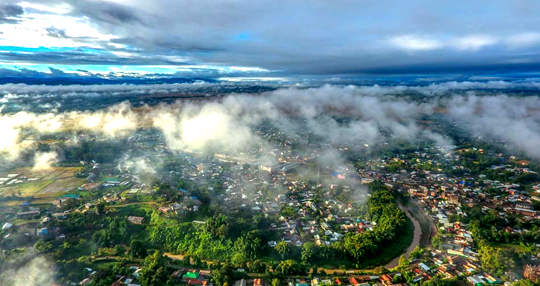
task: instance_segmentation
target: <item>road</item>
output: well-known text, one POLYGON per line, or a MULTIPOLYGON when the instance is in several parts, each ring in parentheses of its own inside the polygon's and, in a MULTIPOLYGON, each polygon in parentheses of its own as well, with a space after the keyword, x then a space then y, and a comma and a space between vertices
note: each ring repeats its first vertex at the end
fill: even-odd
MULTIPOLYGON (((420 241, 422 233, 421 229, 420 224, 410 213, 408 209, 404 207, 401 203, 398 204, 399 208, 404 211, 407 216, 413 223, 414 227, 413 240, 412 242, 404 254, 405 258, 409 258, 410 253, 418 246, 420 245, 420 241)), ((386 268, 391 269, 397 267, 400 256, 396 257, 392 261, 385 265, 386 268)))

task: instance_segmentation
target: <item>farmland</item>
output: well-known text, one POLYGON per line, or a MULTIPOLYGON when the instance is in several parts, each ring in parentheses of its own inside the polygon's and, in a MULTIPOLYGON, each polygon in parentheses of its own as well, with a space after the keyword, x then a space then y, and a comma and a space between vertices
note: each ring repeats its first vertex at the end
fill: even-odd
POLYGON ((9 200, 3 200, 0 205, 13 205, 21 202, 28 201, 41 204, 46 203, 51 203, 53 199, 61 195, 75 190, 84 183, 84 179, 75 177, 76 173, 81 169, 77 167, 54 167, 47 170, 34 170, 31 168, 22 168, 13 170, 8 173, 0 173, 0 198, 9 198, 9 200))

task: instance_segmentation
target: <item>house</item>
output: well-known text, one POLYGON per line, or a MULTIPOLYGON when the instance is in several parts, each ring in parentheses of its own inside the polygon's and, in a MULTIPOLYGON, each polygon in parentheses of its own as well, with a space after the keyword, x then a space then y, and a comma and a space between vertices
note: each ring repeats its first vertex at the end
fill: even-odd
POLYGON ((242 280, 237 280, 234 285, 237 286, 245 286, 247 285, 247 281, 244 279, 240 279, 242 280))
POLYGON ((360 284, 361 283, 360 279, 353 277, 349 279, 349 281, 351 285, 356 286, 360 284))
POLYGON ((47 228, 40 228, 36 230, 36 234, 43 239, 47 239, 51 236, 48 235, 50 234, 47 228))
POLYGON ((36 210, 31 211, 19 212, 17 214, 17 218, 22 219, 31 219, 36 217, 40 215, 40 211, 36 210))
POLYGON ((106 178, 103 183, 103 186, 107 187, 108 186, 115 186, 121 183, 121 179, 117 178, 106 178))
POLYGON ((6 223, 2 226, 2 230, 6 230, 11 228, 11 227, 14 225, 10 223, 6 223))
POLYGON ((265 281, 263 279, 259 278, 255 279, 254 278, 253 285, 254 286, 265 286, 267 285, 265 281))
POLYGON ((130 222, 136 224, 142 224, 144 221, 144 217, 130 216, 128 218, 129 223, 130 222))
POLYGON ((188 279, 198 279, 200 275, 199 273, 193 272, 188 271, 187 273, 183 275, 183 278, 188 279))
POLYGON ((122 276, 116 281, 110 286, 119 286, 126 285, 133 286, 138 285, 140 284, 135 284, 133 283, 135 279, 130 277, 122 276))

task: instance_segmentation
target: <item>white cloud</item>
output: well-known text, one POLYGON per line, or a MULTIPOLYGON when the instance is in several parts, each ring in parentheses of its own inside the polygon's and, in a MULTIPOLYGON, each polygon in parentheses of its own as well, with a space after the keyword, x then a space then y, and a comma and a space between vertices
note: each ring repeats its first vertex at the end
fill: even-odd
MULTIPOLYGON (((31 48, 48 47, 46 48, 57 47, 92 47, 96 48, 100 47, 98 44, 82 41, 76 37, 87 38, 92 38, 98 41, 109 41, 113 39, 113 36, 98 31, 95 26, 89 23, 87 19, 69 16, 62 13, 54 13, 47 10, 45 14, 37 13, 26 13, 21 16, 21 21, 15 24, 4 24, 0 25, 0 29, 2 32, 0 39, 0 45, 5 46, 13 46, 31 48), (64 30, 67 36, 72 38, 59 38, 48 35, 47 28, 52 27, 64 30)), ((36 3, 30 6, 35 9, 36 3)), ((52 11, 62 12, 54 9, 52 11)), ((39 8, 43 5, 37 5, 39 8)))
MULTIPOLYGON (((476 51, 482 48, 496 44, 500 41, 496 38, 488 35, 478 35, 458 36, 447 39, 438 39, 434 36, 401 35, 393 38, 389 41, 396 47, 410 51, 426 51, 446 48, 450 48, 462 51, 476 51)), ((528 39, 522 39, 523 41, 528 39)))
POLYGON ((55 152, 39 152, 35 154, 34 159, 34 163, 33 170, 39 171, 43 170, 47 170, 51 168, 51 165, 58 162, 58 154, 55 152))
POLYGON ((421 50, 419 51, 427 50, 431 50, 440 48, 444 46, 444 43, 438 40, 428 37, 424 36, 406 35, 401 35, 403 36, 398 36, 391 39, 391 43, 396 46, 403 49, 410 50, 421 50))
POLYGON ((52 13, 57 14, 66 14, 72 11, 73 7, 67 3, 63 3, 59 5, 43 5, 35 3, 26 2, 22 2, 18 4, 18 5, 22 7, 26 10, 30 9, 37 10, 44 12, 52 13))
POLYGON ((454 47, 460 50, 465 50, 476 51, 487 46, 494 45, 499 41, 495 37, 484 35, 470 35, 472 36, 467 36, 459 38, 454 39, 452 43, 454 47))
POLYGON ((531 47, 536 46, 540 44, 540 33, 522 33, 509 37, 506 42, 509 47, 514 48, 520 48, 531 47))

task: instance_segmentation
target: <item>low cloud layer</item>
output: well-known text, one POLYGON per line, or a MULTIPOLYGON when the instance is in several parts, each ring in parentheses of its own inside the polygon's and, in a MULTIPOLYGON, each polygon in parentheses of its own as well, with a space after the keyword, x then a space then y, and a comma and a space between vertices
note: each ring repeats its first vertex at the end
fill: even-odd
POLYGON ((37 255, 34 250, 30 250, 13 261, 6 261, 1 265, 0 282, 1 285, 12 286, 35 286, 54 285, 56 282, 56 269, 54 264, 49 260, 43 256, 37 255))
MULTIPOLYGON (((272 148, 272 143, 256 131, 259 126, 269 124, 276 130, 292 138, 297 138, 302 145, 308 133, 319 138, 331 146, 372 144, 397 139, 413 142, 428 141, 438 145, 453 145, 449 137, 419 123, 423 117, 441 114, 459 123, 460 127, 474 136, 507 141, 509 147, 525 152, 531 157, 540 158, 540 99, 536 96, 512 96, 486 91, 486 89, 509 90, 516 88, 538 89, 538 82, 451 82, 421 86, 325 86, 314 88, 284 88, 273 91, 253 94, 231 94, 223 97, 197 101, 182 100, 134 109, 128 101, 95 111, 76 111, 36 113, 28 112, 0 113, 0 131, 3 135, 0 140, 0 152, 14 159, 23 151, 35 149, 35 142, 29 139, 44 134, 50 134, 63 131, 84 131, 112 138, 129 136, 139 128, 153 127, 161 131, 170 149, 175 150, 187 149, 204 152, 226 152, 237 154, 259 149, 268 150, 272 148)), ((47 166, 54 162, 55 157, 48 153, 36 155, 36 166, 47 166)), ((107 86, 79 88, 89 93, 94 89, 106 90, 107 86)), ((144 160, 134 164, 144 169, 144 160)), ((45 90, 57 87, 37 87, 45 90)), ((35 96, 44 96, 36 91, 35 96)), ((119 89, 114 85, 111 90, 119 89)), ((70 87, 75 90, 80 87, 70 87)))

